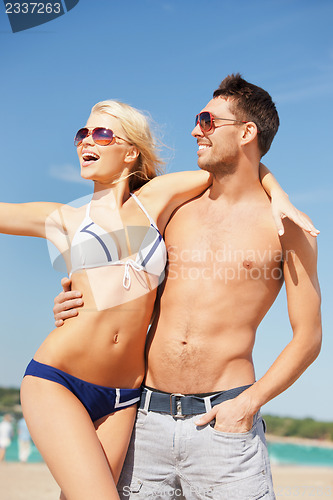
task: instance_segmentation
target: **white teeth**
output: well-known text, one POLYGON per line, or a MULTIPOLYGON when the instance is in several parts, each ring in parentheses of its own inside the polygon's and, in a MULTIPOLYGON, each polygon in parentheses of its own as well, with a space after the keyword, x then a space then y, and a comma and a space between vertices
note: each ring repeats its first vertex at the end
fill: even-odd
POLYGON ((99 156, 96 154, 92 152, 86 152, 82 154, 82 157, 85 161, 85 159, 92 158, 99 159, 99 156))
POLYGON ((199 150, 205 149, 209 147, 208 145, 199 145, 199 150))

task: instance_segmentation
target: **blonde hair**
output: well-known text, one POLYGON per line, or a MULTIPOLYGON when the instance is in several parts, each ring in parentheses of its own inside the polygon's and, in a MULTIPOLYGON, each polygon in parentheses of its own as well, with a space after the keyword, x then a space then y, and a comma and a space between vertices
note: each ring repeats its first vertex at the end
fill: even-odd
POLYGON ((158 144, 150 129, 147 117, 140 111, 124 103, 114 100, 107 100, 97 103, 91 110, 92 113, 106 113, 118 119, 121 123, 122 127, 125 132, 129 142, 136 146, 140 152, 133 171, 130 173, 129 186, 131 191, 139 188, 147 182, 162 173, 163 162, 158 155, 158 144))

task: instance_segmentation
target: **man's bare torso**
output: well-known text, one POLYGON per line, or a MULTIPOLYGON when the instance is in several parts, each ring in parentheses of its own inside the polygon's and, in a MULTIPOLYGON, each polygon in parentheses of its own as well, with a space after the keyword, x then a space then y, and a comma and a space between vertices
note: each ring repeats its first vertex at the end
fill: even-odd
POLYGON ((281 247, 271 213, 269 200, 258 182, 257 188, 249 193, 249 197, 229 203, 222 196, 213 200, 208 189, 204 194, 180 207, 173 216, 166 229, 165 236, 169 259, 168 275, 160 302, 160 308, 150 331, 147 352, 147 366, 146 385, 168 392, 199 393, 222 390, 253 383, 255 379, 252 356, 256 330, 260 322, 273 303, 283 283, 281 247))

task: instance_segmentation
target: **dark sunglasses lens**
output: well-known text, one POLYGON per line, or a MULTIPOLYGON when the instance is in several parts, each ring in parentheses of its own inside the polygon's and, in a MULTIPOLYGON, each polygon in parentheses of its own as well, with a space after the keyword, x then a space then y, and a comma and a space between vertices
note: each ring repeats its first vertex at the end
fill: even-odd
POLYGON ((212 127, 212 121, 210 113, 206 112, 203 112, 198 115, 199 117, 198 119, 200 127, 202 131, 209 131, 212 127))
POLYGON ((86 128, 81 128, 77 133, 74 139, 74 144, 76 147, 81 144, 81 143, 86 136, 87 138, 88 133, 88 129, 86 128))
POLYGON ((112 141, 114 137, 114 134, 112 130, 105 128, 95 128, 92 133, 92 135, 93 139, 96 144, 104 146, 109 145, 112 141))

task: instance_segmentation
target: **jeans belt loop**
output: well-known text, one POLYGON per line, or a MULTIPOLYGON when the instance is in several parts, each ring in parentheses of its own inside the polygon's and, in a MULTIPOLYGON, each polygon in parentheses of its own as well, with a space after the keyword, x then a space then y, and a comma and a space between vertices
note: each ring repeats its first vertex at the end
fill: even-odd
POLYGON ((209 396, 205 397, 204 398, 205 407, 207 414, 212 408, 212 406, 211 397, 209 396))
POLYGON ((145 389, 145 401, 143 410, 145 413, 146 414, 148 413, 150 401, 151 399, 152 391, 148 389, 145 389))
POLYGON ((185 396, 184 395, 180 393, 174 393, 170 394, 170 413, 173 418, 185 418, 185 414, 184 416, 182 412, 181 398, 185 396), (174 415, 173 410, 173 398, 175 398, 176 409, 176 413, 174 415))

